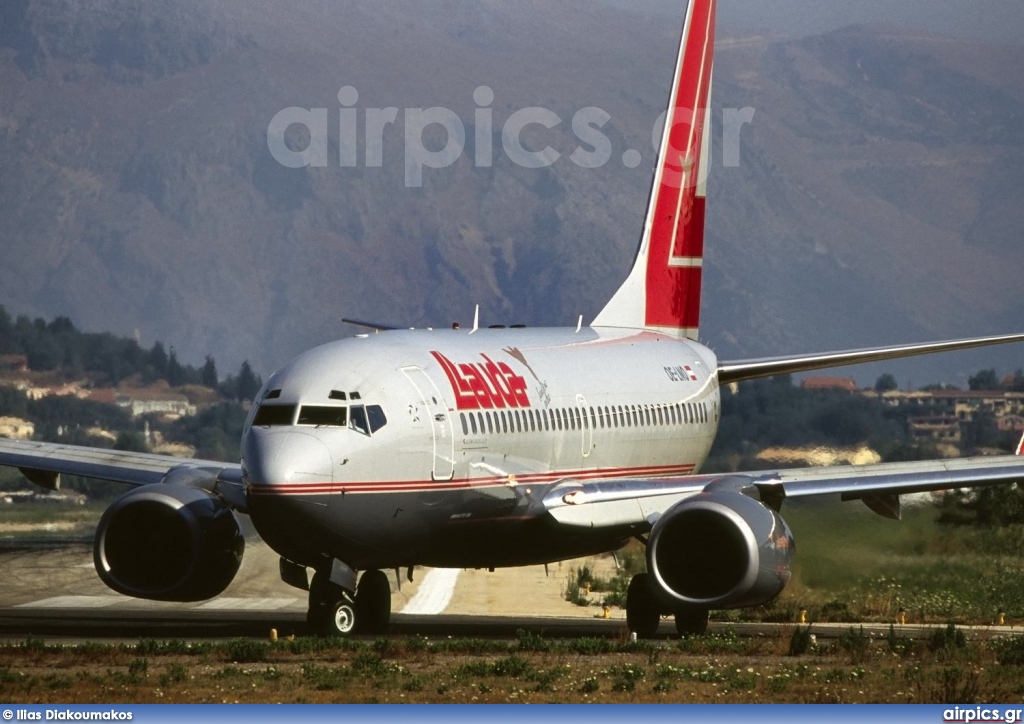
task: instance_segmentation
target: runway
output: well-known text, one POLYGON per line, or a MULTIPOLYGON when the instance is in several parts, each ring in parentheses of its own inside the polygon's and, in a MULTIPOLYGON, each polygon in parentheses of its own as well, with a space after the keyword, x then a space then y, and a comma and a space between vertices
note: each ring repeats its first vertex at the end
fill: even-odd
MULTIPOLYGON (((17 641, 32 638, 65 643, 149 639, 213 640, 240 637, 267 638, 273 628, 282 636, 306 634, 305 614, 301 611, 262 611, 250 609, 206 608, 166 610, 17 607, 0 609, 0 640, 17 641)), ((515 639, 522 630, 551 638, 603 637, 626 640, 629 635, 623 620, 594 618, 542 616, 432 615, 398 613, 392 616, 391 635, 406 636, 515 639)), ((711 634, 731 631, 741 637, 789 637, 797 624, 787 623, 739 623, 712 622, 708 629, 711 634)), ((873 638, 883 638, 889 634, 889 623, 817 623, 811 625, 811 632, 820 640, 838 638, 852 626, 873 638)), ((1021 626, 960 626, 970 639, 1022 634, 1021 626)), ((897 635, 910 638, 924 638, 941 624, 893 626, 897 635)), ((663 640, 677 638, 672 621, 664 620, 657 636, 663 640)))
MULTIPOLYGON (((12 547, 0 552, 0 641, 22 641, 28 637, 72 643, 86 641, 156 639, 223 639, 241 637, 267 638, 272 628, 281 636, 305 635, 305 592, 283 584, 277 574, 277 558, 262 544, 250 546, 238 577, 221 597, 198 603, 161 603, 128 598, 107 590, 94 572, 89 545, 65 545, 12 547)), ((391 634, 401 636, 514 638, 523 630, 553 638, 601 637, 629 639, 622 609, 611 609, 611 619, 604 619, 598 605, 583 608, 566 603, 560 592, 568 569, 536 567, 491 573, 477 571, 420 573, 415 584, 404 582, 401 590, 393 579, 391 634), (442 583, 439 590, 431 590, 431 581, 442 583)), ((790 637, 795 623, 729 623, 712 621, 709 632, 735 631, 738 636, 790 637)), ((1019 634, 1023 629, 1011 626, 960 627, 972 638, 1019 634)), ((814 623, 810 631, 820 639, 838 638, 854 623, 814 623)), ((936 625, 896 625, 898 635, 916 638, 926 636, 936 625)), ((862 624, 866 635, 882 638, 889 633, 889 623, 862 624)), ((659 639, 675 638, 674 623, 666 618, 659 630, 659 639)))

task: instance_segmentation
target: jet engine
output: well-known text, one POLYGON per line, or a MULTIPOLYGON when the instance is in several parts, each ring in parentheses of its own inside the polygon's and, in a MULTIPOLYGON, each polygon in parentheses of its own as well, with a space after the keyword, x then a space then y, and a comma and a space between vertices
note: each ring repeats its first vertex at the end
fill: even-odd
POLYGON ((183 602, 204 600, 220 594, 233 579, 240 566, 244 549, 244 538, 229 507, 217 497, 203 490, 172 484, 152 484, 130 490, 115 501, 104 513, 97 529, 94 545, 94 561, 98 574, 107 586, 120 593, 144 599, 183 602))
POLYGON ((732 490, 706 491, 674 505, 662 515, 652 529, 647 546, 648 570, 652 575, 656 594, 670 611, 686 608, 716 609, 752 606, 767 602, 779 594, 789 581, 794 542, 790 529, 777 513, 752 497, 732 490))

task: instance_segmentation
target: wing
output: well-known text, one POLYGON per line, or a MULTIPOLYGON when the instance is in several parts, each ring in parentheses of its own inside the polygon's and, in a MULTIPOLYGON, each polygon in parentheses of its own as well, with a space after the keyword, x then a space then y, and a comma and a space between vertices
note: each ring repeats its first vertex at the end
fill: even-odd
POLYGON ((789 374, 847 365, 888 360, 919 355, 961 350, 1024 341, 1024 334, 1012 334, 978 338, 885 347, 782 357, 720 362, 718 368, 718 377, 720 384, 724 385, 744 380, 783 374, 789 374))
POLYGON ((902 463, 791 469, 656 479, 563 481, 546 492, 543 501, 546 513, 560 525, 593 528, 620 528, 639 533, 650 529, 662 513, 687 497, 725 487, 759 499, 777 512, 786 499, 837 494, 844 500, 861 500, 880 516, 900 518, 900 496, 904 494, 1013 483, 1024 481, 1024 455, 1013 455, 902 463))
POLYGON ((58 489, 60 474, 76 475, 135 486, 167 482, 202 488, 218 495, 239 512, 247 512, 240 465, 211 461, 41 442, 0 439, 0 465, 19 468, 28 479, 42 487, 58 489))

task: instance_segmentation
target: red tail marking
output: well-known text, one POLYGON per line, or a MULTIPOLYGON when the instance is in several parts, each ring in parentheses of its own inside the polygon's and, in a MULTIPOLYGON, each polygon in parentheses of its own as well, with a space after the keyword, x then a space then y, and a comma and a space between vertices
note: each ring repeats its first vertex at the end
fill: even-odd
POLYGON ((1024 437, 1023 435, 1019 443, 1016 451, 1016 455, 1021 456, 1019 455, 1024 455, 1024 437))
POLYGON ((656 190, 646 282, 646 322, 647 326, 694 328, 699 327, 699 319, 705 213, 705 197, 697 194, 700 183, 704 127, 709 98, 714 45, 715 4, 713 0, 692 0, 694 6, 682 55, 682 66, 666 123, 671 124, 666 147, 662 149, 660 178, 656 190))

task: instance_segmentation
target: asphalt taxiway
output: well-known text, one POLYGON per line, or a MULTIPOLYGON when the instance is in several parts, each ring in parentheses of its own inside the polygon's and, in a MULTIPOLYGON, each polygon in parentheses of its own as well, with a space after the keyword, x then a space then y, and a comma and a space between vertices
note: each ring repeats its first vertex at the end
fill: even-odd
MULTIPOLYGON (((282 636, 305 634, 305 593, 282 583, 277 573, 277 558, 261 543, 249 547, 237 578, 222 596, 206 602, 183 604, 142 601, 114 594, 96 577, 89 545, 83 542, 51 546, 10 547, 0 550, 0 640, 15 641, 31 637, 59 641, 165 639, 223 639, 241 636, 265 638, 273 628, 282 636)), ((623 611, 613 608, 607 620, 599 606, 580 607, 567 603, 561 590, 572 567, 546 569, 541 567, 489 574, 485 571, 420 572, 415 583, 393 581, 391 632, 396 635, 419 635, 432 638, 467 637, 514 638, 523 630, 551 637, 601 637, 629 639, 623 611)), ((789 637, 796 623, 713 623, 709 631, 734 630, 738 636, 789 637)), ((1012 626, 961 626, 968 636, 975 638, 1020 634, 1023 629, 1012 626)), ((850 629, 849 623, 814 623, 810 631, 820 639, 836 638, 850 629)), ((898 635, 917 638, 927 635, 936 625, 895 625, 898 635)), ((889 623, 862 624, 866 636, 883 637, 889 633, 889 623)), ((675 636, 673 621, 663 621, 658 637, 675 636)))

